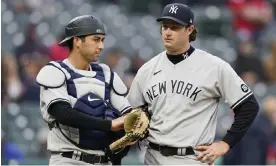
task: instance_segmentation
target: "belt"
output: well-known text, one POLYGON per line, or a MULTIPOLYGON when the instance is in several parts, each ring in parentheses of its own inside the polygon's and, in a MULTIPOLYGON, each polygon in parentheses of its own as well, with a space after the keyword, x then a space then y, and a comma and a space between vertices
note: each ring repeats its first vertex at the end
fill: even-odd
POLYGON ((190 155, 194 155, 195 153, 192 147, 180 148, 171 147, 167 146, 163 146, 150 142, 149 143, 149 147, 154 150, 158 151, 164 156, 169 156, 176 155, 181 156, 190 155))
MULTIPOLYGON (((62 154, 60 155, 67 158, 68 158, 77 160, 92 164, 99 163, 108 163, 108 157, 106 156, 99 156, 92 154, 83 153, 79 151, 71 151, 69 152, 62 152, 57 154, 62 154)), ((58 153, 56 152, 52 152, 52 154, 56 154, 58 153)))

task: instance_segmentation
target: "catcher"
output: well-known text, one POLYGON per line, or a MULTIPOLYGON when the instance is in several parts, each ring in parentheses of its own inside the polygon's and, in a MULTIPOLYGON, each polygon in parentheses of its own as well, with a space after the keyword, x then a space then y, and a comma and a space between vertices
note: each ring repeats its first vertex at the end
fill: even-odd
POLYGON ((127 88, 117 74, 111 71, 107 65, 96 63, 100 54, 104 47, 105 29, 101 21, 90 15, 83 15, 75 18, 69 22, 65 29, 66 38, 59 45, 70 48, 69 57, 62 61, 52 61, 41 69, 37 76, 36 81, 41 86, 40 97, 40 105, 43 118, 46 121, 50 128, 47 145, 51 152, 50 165, 89 165, 102 164, 107 165, 112 164, 121 165, 121 159, 127 154, 129 147, 121 146, 117 141, 110 151, 109 145, 115 141, 131 136, 132 140, 128 144, 133 144, 139 138, 145 136, 142 127, 146 130, 148 122, 142 108, 132 109, 129 104, 125 96, 127 88), (145 119, 143 123, 142 119, 145 119))

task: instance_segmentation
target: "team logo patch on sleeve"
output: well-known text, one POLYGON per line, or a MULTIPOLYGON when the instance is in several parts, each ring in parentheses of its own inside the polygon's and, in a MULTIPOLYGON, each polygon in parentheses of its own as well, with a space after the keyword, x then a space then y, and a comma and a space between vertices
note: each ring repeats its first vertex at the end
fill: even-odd
POLYGON ((241 84, 241 90, 245 93, 249 91, 249 87, 245 84, 241 84))

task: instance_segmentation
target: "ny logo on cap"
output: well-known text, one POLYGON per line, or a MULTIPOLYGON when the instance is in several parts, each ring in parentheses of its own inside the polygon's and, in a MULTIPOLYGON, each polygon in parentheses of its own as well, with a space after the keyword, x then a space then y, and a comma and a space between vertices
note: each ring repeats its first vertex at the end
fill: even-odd
POLYGON ((101 29, 97 29, 96 32, 98 33, 102 33, 102 30, 101 29))
POLYGON ((171 5, 171 9, 170 7, 169 13, 172 13, 176 14, 178 7, 174 5, 172 7, 171 5))

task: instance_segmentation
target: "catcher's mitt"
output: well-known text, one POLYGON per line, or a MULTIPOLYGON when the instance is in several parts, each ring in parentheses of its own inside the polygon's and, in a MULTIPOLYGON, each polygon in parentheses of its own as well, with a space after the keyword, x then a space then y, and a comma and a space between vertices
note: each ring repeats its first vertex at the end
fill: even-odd
POLYGON ((145 111, 147 111, 147 106, 142 106, 144 107, 139 107, 134 109, 129 113, 126 116, 124 122, 124 129, 126 134, 121 138, 118 140, 114 142, 109 146, 111 151, 114 151, 121 148, 131 145, 135 144, 138 140, 144 138, 148 131, 147 131, 149 123, 149 118, 145 111))

